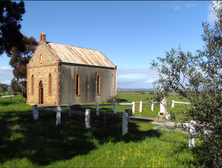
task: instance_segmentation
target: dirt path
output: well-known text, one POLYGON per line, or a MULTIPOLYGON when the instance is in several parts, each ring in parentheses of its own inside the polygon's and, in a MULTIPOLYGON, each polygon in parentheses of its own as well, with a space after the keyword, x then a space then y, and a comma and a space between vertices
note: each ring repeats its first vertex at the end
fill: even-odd
POLYGON ((177 123, 168 121, 164 119, 160 118, 151 118, 141 117, 133 116, 129 116, 129 118, 136 121, 136 120, 141 121, 145 121, 159 124, 172 125, 179 124, 177 123))
POLYGON ((9 95, 5 96, 0 96, 0 98, 13 97, 15 96, 13 95, 9 95))

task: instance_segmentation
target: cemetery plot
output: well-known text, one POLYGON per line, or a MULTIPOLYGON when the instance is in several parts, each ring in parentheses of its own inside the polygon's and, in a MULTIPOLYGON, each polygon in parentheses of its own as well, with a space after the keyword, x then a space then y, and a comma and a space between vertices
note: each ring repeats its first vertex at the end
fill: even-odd
MULTIPOLYGON (((101 111, 99 116, 96 115, 96 111, 90 111, 90 120, 89 125, 90 123, 90 128, 116 128, 121 129, 122 127, 122 116, 117 114, 106 113, 101 111)), ((84 124, 85 122, 85 117, 84 115, 76 114, 71 114, 69 117, 62 119, 62 123, 77 122, 84 124)))
POLYGON ((75 122, 79 122, 84 124, 85 123, 85 119, 83 115, 76 114, 72 114, 67 118, 62 119, 62 123, 75 122))
POLYGON ((100 117, 94 116, 92 116, 90 120, 90 124, 91 128, 100 128, 102 127, 104 128, 111 127, 109 128, 113 127, 111 128, 115 127, 119 129, 123 128, 122 127, 122 119, 120 118, 109 118, 109 114, 108 116, 105 112, 104 115, 100 117))

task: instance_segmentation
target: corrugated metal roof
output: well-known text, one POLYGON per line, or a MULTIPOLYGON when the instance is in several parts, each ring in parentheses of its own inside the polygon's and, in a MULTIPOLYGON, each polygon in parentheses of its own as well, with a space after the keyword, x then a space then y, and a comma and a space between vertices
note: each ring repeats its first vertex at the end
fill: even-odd
POLYGON ((115 68, 115 65, 103 54, 98 50, 94 50, 85 48, 77 47, 66 45, 54 43, 47 43, 49 47, 59 58, 62 62, 74 63, 91 65, 100 66, 111 67, 115 68))

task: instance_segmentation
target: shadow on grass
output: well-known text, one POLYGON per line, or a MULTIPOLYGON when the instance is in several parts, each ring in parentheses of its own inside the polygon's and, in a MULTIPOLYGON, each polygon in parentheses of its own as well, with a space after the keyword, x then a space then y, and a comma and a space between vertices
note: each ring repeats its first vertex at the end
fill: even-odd
POLYGON ((127 100, 125 99, 118 98, 118 103, 125 102, 127 102, 127 100))
MULTIPOLYGON (((181 153, 190 153, 186 151, 188 150, 190 150, 192 154, 193 159, 189 159, 185 161, 184 159, 180 161, 186 162, 187 165, 192 165, 196 167, 200 167, 198 166, 203 165, 204 161, 204 154, 201 152, 202 146, 200 145, 193 147, 195 148, 189 149, 188 142, 189 141, 184 141, 180 141, 180 145, 176 145, 178 142, 179 141, 175 138, 171 138, 168 140, 165 140, 167 139, 168 139, 167 137, 164 141, 163 139, 158 139, 161 141, 165 142, 174 143, 176 146, 176 148, 173 148, 172 151, 174 156, 177 157, 178 154, 181 153)), ((187 140, 189 139, 189 134, 186 134, 187 138, 187 140)))
MULTIPOLYGON (((18 102, 10 101, 12 102, 5 101, 1 101, 0 104, 0 106, 8 106, 14 104, 20 104, 18 102)), ((5 99, 7 98, 3 98, 1 99, 5 99)))
MULTIPOLYGON (((78 155, 85 155, 92 150, 97 148, 96 143, 102 144, 109 141, 116 142, 125 141, 123 142, 137 141, 141 140, 148 136, 160 137, 160 133, 156 130, 140 131, 136 123, 129 122, 129 133, 122 137, 122 128, 96 128, 85 130, 84 121, 75 121, 64 123, 60 125, 55 125, 55 112, 39 111, 39 120, 33 121, 32 113, 31 109, 30 111, 16 112, 11 111, 0 113, 0 162, 4 163, 15 158, 19 159, 26 158, 31 161, 34 165, 39 166, 49 165, 51 163, 60 160, 65 160, 70 159, 78 155)), ((69 115, 62 114, 63 119, 69 115)))

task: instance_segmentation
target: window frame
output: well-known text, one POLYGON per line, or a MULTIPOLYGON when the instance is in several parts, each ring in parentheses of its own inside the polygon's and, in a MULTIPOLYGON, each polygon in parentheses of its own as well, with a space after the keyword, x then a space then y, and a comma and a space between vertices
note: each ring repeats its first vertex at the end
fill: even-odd
POLYGON ((35 79, 34 78, 34 74, 32 74, 31 79, 31 94, 34 95, 34 83, 35 79))
POLYGON ((80 96, 81 94, 81 75, 79 71, 78 70, 75 74, 74 88, 75 96, 80 96))
POLYGON ((96 95, 101 95, 101 74, 99 73, 97 73, 96 78, 96 95))
POLYGON ((51 96, 52 94, 52 73, 50 72, 48 76, 48 95, 51 96), (50 79, 50 75, 51 77, 51 82, 50 79))

